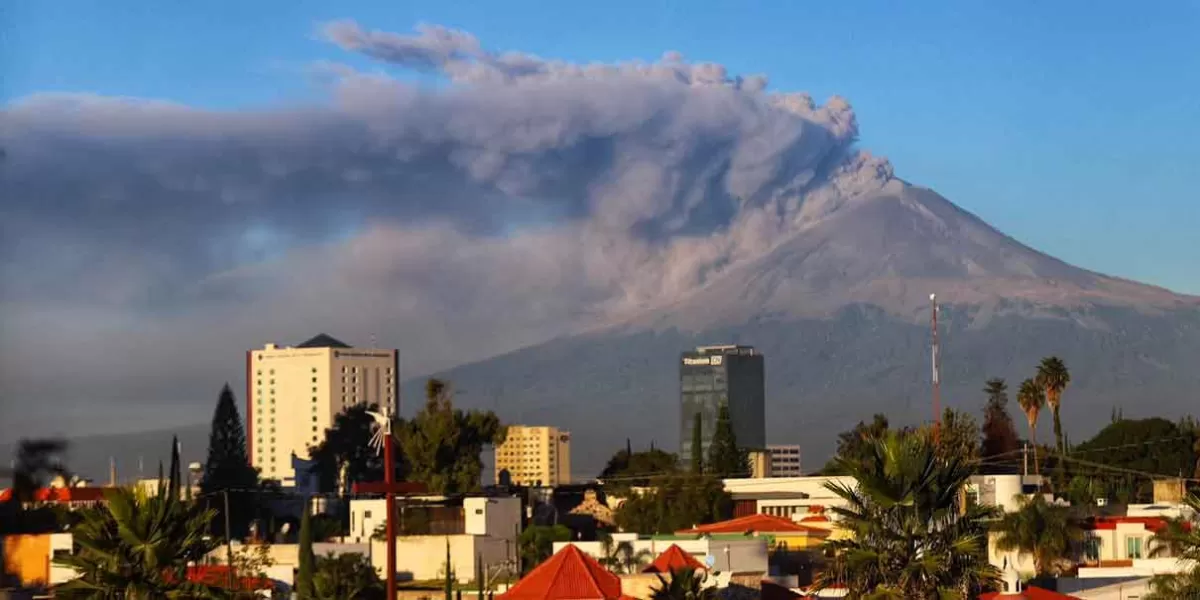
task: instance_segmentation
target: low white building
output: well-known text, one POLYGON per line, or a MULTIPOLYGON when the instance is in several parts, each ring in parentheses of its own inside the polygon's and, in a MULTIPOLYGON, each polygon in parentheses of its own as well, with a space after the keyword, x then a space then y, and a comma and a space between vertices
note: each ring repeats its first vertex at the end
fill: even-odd
MULTIPOLYGON (((467 582, 474 579, 478 561, 488 572, 515 567, 522 521, 520 498, 515 496, 446 498, 447 497, 410 497, 397 501, 396 563, 400 580, 422 581, 439 579, 445 576, 447 549, 450 554, 451 569, 458 581, 467 582)), ((375 532, 386 524, 386 505, 384 499, 354 499, 350 505, 350 527, 346 540, 370 545, 371 563, 383 577, 386 570, 386 540, 373 538, 375 532)))
MULTIPOLYGON (((519 537, 522 520, 520 498, 513 496, 495 497, 463 497, 461 501, 440 497, 420 497, 397 500, 397 509, 401 516, 418 509, 445 508, 439 512, 438 526, 418 534, 456 535, 461 534, 488 536, 513 540, 519 537)), ((375 531, 386 523, 386 500, 380 499, 355 499, 350 502, 350 521, 346 541, 354 543, 369 543, 375 531)), ((402 534, 402 528, 397 526, 398 535, 402 534)))
POLYGON ((823 512, 824 508, 842 506, 846 503, 826 486, 830 484, 852 486, 857 484, 852 476, 807 476, 802 477, 739 478, 723 480, 725 489, 734 499, 734 515, 765 514, 798 520, 813 514, 823 512))

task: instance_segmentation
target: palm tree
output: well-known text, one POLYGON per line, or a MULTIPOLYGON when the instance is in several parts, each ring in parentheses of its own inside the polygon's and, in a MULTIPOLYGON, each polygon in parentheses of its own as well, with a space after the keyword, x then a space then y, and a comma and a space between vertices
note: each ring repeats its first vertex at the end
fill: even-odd
POLYGON ((1079 521, 1072 515, 1069 507, 1048 502, 1042 494, 1036 494, 1024 500, 1019 510, 1007 513, 995 524, 994 529, 998 534, 996 545, 1000 551, 1015 551, 1032 556, 1037 576, 1056 575, 1064 568, 1073 548, 1084 539, 1083 529, 1079 521))
POLYGON ((659 586, 651 590, 650 600, 710 600, 716 597, 716 588, 704 585, 707 578, 705 574, 691 569, 679 569, 671 572, 668 580, 660 574, 655 574, 659 581, 659 586))
POLYGON ((1200 597, 1200 565, 1197 561, 1200 557, 1200 524, 1195 519, 1200 513, 1200 498, 1190 494, 1185 500, 1185 504, 1191 509, 1191 519, 1170 519, 1165 527, 1154 535, 1151 544, 1150 556, 1155 558, 1172 557, 1182 561, 1191 561, 1192 568, 1181 573, 1155 576, 1151 581, 1151 594, 1142 597, 1148 600, 1161 600, 1200 597))
POLYGON ((78 553, 61 559, 56 559, 56 563, 75 569, 80 576, 56 588, 56 596, 63 598, 121 598, 132 600, 159 598, 203 598, 224 596, 224 590, 206 584, 189 582, 186 575, 188 564, 201 559, 219 545, 219 541, 208 536, 208 527, 214 513, 195 504, 184 504, 177 496, 164 491, 154 496, 121 488, 105 491, 106 505, 82 511, 80 523, 72 529, 74 544, 81 549, 78 553))
POLYGON ((1035 381, 1044 391, 1046 402, 1051 409, 1057 446, 1060 453, 1064 450, 1062 442, 1062 433, 1059 412, 1062 395, 1071 380, 1069 371, 1062 360, 1056 356, 1051 356, 1043 359, 1039 365, 1035 381))
POLYGON ((1037 423, 1040 412, 1045 403, 1045 394, 1043 389, 1037 385, 1033 379, 1025 379, 1018 388, 1017 400, 1028 421, 1030 433, 1030 438, 1034 448, 1034 466, 1035 474, 1040 472, 1038 455, 1037 432, 1037 423))
POLYGON ((610 535, 601 539, 604 551, 604 557, 600 562, 607 568, 621 574, 636 574, 642 566, 646 564, 651 556, 650 551, 645 549, 636 552, 631 541, 621 541, 614 545, 610 535))
POLYGON ((993 509, 977 505, 962 506, 957 497, 973 471, 973 464, 964 457, 939 455, 928 429, 909 433, 889 432, 869 438, 865 454, 852 461, 839 459, 843 471, 855 478, 856 486, 832 483, 827 487, 846 502, 846 506, 831 509, 840 517, 840 522, 852 535, 846 538, 825 540, 823 547, 832 556, 827 569, 817 577, 816 589, 845 586, 850 597, 914 599, 969 598, 997 582, 1001 573, 987 561, 987 521, 995 514, 993 509))

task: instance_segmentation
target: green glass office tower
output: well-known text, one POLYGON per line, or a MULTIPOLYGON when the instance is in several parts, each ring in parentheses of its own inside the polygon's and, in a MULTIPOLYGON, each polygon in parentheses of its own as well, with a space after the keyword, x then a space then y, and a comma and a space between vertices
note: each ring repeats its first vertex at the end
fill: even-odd
POLYGON ((739 446, 744 449, 765 449, 765 384, 764 357, 751 346, 720 345, 698 347, 694 350, 682 353, 680 363, 680 459, 685 466, 691 463, 694 420, 697 413, 701 415, 702 456, 707 458, 707 451, 713 435, 720 405, 728 404, 733 430, 739 446))

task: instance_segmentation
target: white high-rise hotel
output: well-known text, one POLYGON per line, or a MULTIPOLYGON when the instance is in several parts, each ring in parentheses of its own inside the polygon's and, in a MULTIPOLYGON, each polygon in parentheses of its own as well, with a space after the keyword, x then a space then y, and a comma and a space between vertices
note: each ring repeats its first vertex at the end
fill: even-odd
POLYGON ((293 486, 296 482, 291 457, 308 458, 308 448, 323 440, 324 431, 332 426, 335 416, 346 408, 359 403, 390 405, 398 412, 397 397, 398 351, 392 350, 353 348, 329 336, 321 334, 295 347, 280 347, 268 343, 263 349, 248 351, 246 359, 247 449, 251 464, 260 470, 261 478, 279 480, 283 486, 293 486))

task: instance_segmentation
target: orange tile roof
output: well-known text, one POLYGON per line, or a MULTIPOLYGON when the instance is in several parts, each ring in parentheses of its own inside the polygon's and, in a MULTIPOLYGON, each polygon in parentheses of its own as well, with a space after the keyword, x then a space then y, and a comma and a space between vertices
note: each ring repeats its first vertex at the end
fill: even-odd
POLYGON ((1081 600, 1075 596, 1071 596, 1033 586, 1029 586, 1020 592, 1014 593, 1007 593, 991 592, 980 595, 980 600, 1081 600))
POLYGON ((641 572, 646 573, 670 573, 677 570, 686 570, 707 569, 707 567, 677 545, 672 544, 641 572))
POLYGON ((826 530, 819 528, 803 525, 782 517, 763 514, 756 514, 676 532, 682 534, 744 533, 751 532, 774 533, 816 533, 827 534, 826 530))
POLYGON ((573 545, 567 545, 520 580, 508 591, 498 597, 503 600, 617 600, 622 598, 621 582, 618 576, 608 571, 593 558, 585 554, 573 545))

